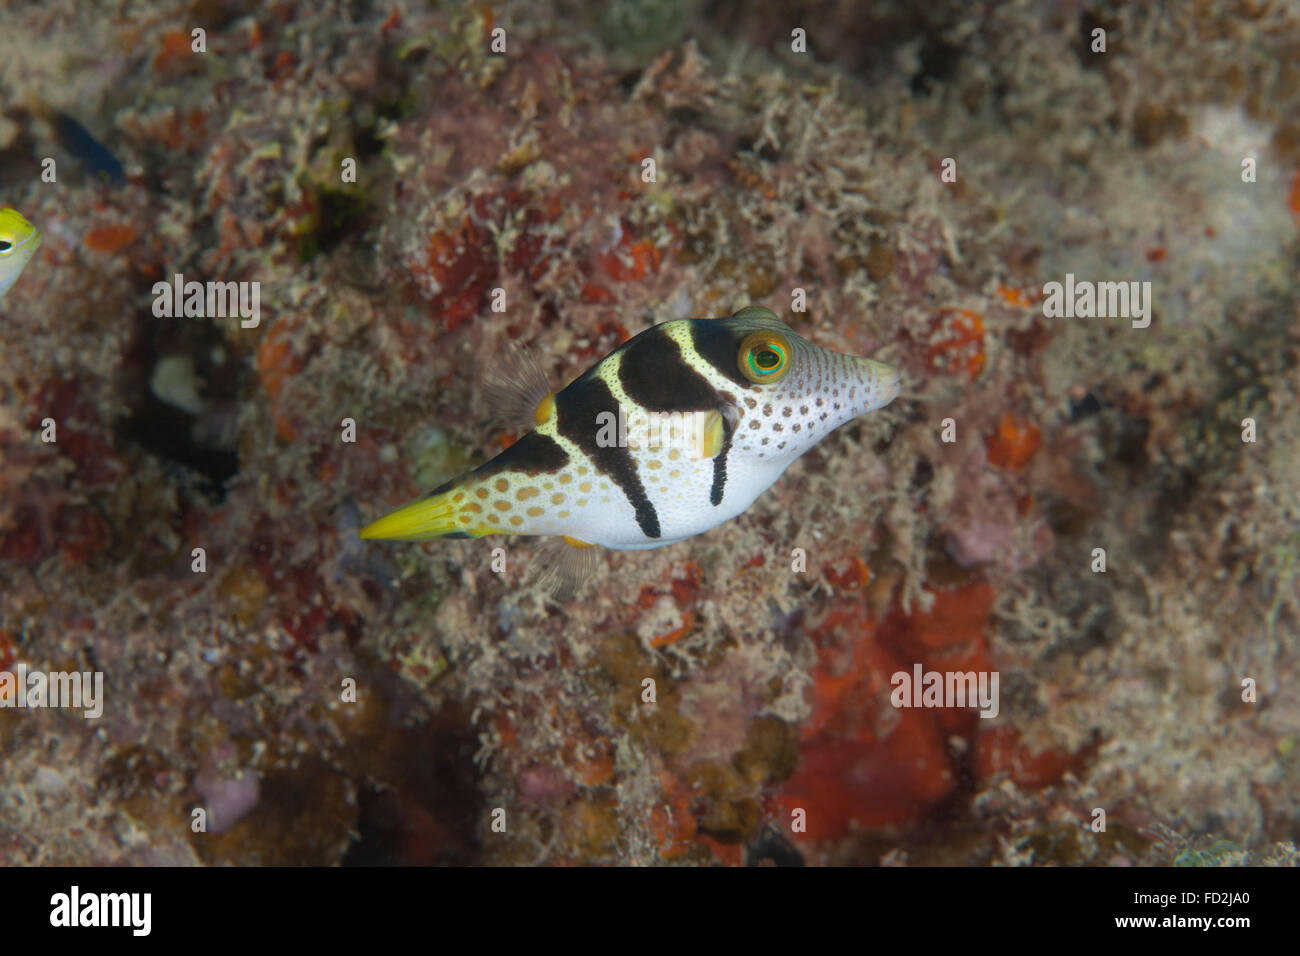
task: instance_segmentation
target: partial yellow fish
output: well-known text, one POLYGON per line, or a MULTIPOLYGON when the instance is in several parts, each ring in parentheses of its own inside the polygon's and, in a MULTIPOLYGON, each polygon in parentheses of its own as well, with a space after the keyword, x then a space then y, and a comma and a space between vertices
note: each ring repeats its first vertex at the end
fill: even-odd
POLYGON ((40 245, 41 237, 39 230, 12 208, 2 208, 0 212, 0 300, 15 282, 40 245))

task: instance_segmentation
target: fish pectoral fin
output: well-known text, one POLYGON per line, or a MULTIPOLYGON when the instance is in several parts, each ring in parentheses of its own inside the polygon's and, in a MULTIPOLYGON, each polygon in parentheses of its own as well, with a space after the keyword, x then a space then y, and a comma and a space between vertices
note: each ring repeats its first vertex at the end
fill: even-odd
POLYGON ((697 460, 714 459, 721 451, 726 441, 726 431, 724 418, 721 411, 715 409, 704 414, 703 418, 696 427, 690 456, 697 460))

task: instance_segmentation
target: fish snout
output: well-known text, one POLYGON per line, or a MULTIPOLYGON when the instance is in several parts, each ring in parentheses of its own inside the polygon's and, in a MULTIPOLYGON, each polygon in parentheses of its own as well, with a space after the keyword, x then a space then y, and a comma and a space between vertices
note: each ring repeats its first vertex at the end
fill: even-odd
POLYGON ((901 375, 899 370, 890 364, 867 358, 855 358, 856 376, 860 385, 865 390, 865 400, 863 404, 863 411, 873 411, 889 404, 901 393, 901 375))

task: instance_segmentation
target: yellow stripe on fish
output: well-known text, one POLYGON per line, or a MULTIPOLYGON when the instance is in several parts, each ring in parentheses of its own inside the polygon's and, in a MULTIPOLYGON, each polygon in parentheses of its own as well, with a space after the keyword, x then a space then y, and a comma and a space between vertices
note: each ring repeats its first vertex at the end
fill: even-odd
POLYGON ((511 534, 560 536, 574 546, 595 545, 622 550, 660 547, 702 533, 743 512, 798 458, 841 424, 890 403, 900 391, 899 371, 886 363, 829 351, 802 338, 766 308, 748 307, 727 318, 675 320, 651 328, 629 340, 557 394, 547 394, 536 407, 536 428, 480 468, 453 480, 361 530, 362 538, 409 540, 511 534))
POLYGON ((42 243, 40 232, 18 212, 10 208, 2 208, 0 212, 0 299, 9 290, 42 243))

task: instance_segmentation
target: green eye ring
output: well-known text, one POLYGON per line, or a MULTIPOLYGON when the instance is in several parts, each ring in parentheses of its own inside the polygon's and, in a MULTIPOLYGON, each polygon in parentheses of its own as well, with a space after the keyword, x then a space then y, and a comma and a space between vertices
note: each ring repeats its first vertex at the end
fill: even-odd
POLYGON ((791 346, 785 337, 774 331, 763 330, 751 334, 742 341, 738 356, 739 370, 746 379, 756 384, 768 384, 778 381, 786 375, 790 368, 791 346))

